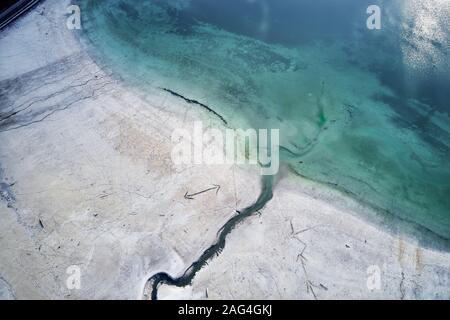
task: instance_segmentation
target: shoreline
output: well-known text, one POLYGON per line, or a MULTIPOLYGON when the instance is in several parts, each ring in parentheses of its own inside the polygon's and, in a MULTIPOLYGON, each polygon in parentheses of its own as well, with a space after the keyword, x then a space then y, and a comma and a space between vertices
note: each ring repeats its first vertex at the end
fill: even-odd
POLYGON ((338 43, 320 44, 297 48, 292 52, 281 46, 271 46, 243 36, 217 30, 211 25, 194 26, 188 41, 175 32, 163 32, 166 28, 157 23, 152 28, 152 10, 157 10, 158 5, 143 6, 142 11, 149 10, 150 20, 140 18, 126 23, 130 7, 113 1, 110 13, 117 18, 104 16, 102 6, 84 6, 86 30, 83 34, 87 49, 99 62, 108 65, 118 73, 134 88, 158 87, 168 89, 190 100, 195 100, 209 106, 236 128, 261 128, 272 127, 281 129, 282 156, 298 172, 316 180, 330 182, 352 192, 360 198, 380 208, 385 208, 398 216, 422 225, 445 238, 449 237, 448 204, 446 200, 446 169, 445 162, 436 146, 440 145, 446 150, 445 118, 436 126, 431 122, 433 134, 425 129, 410 130, 399 122, 393 120, 403 116, 406 107, 412 114, 405 121, 417 118, 428 124, 426 114, 431 107, 414 101, 401 103, 401 97, 393 95, 389 88, 369 69, 353 65, 345 59, 345 53, 338 43), (135 46, 133 31, 140 26, 150 32, 141 35, 139 45, 135 46), (235 63, 227 58, 228 46, 234 55, 235 63), (205 60, 194 56, 205 49, 205 60), (277 63, 281 69, 276 69, 270 55, 275 55, 277 63), (197 42, 197 46, 186 46, 191 41, 197 42), (216 50, 206 48, 213 43, 216 50), (337 62, 327 64, 328 58, 337 62), (240 43, 247 49, 242 51, 240 43), (298 64, 304 68, 293 68, 298 64), (321 52, 331 52, 322 56, 321 52))
MULTIPOLYGON (((290 170, 292 176, 316 185, 327 190, 330 194, 334 194, 338 197, 345 199, 347 196, 349 200, 354 203, 354 207, 357 207, 361 209, 357 217, 362 219, 367 223, 385 229, 381 230, 388 233, 392 236, 400 235, 412 241, 419 241, 423 247, 438 251, 449 252, 450 248, 450 240, 445 238, 429 229, 413 221, 408 220, 388 211, 388 210, 367 202, 353 194, 349 191, 329 183, 316 181, 302 175, 294 171, 290 170)), ((338 202, 333 204, 338 207, 338 202)), ((351 211, 353 208, 346 208, 351 211)), ((324 195, 326 192, 322 192, 324 195)))
MULTIPOLYGON (((11 112, 31 103, 27 110, 12 117, 13 123, 1 124, 4 130, 19 125, 15 130, 1 132, 0 163, 8 182, 15 199, 10 204, 0 200, 0 214, 6 222, 1 229, 0 276, 7 281, 16 298, 112 298, 140 299, 147 276, 163 271, 175 277, 181 273, 215 241, 217 230, 234 216, 235 210, 249 206, 257 199, 260 187, 259 175, 253 169, 230 166, 187 167, 177 168, 170 163, 170 131, 175 127, 187 127, 200 117, 218 123, 203 110, 156 88, 143 92, 130 88, 84 53, 74 33, 54 27, 64 22, 64 3, 46 0, 17 23, 47 53, 46 62, 36 62, 32 54, 13 55, 21 51, 20 44, 0 50, 0 56, 12 66, 16 60, 25 61, 18 70, 1 63, 3 91, 11 112), (76 292, 65 289, 66 267, 76 264, 82 267, 83 281, 89 285, 76 292), (182 200, 186 189, 200 190, 213 183, 223 185, 218 196, 207 194, 192 203, 182 200), (55 44, 50 37, 39 39, 43 31, 57 33, 55 44), (48 22, 41 21, 38 29, 36 22, 43 7, 48 22), (16 260, 20 262, 23 275, 15 267, 16 260)), ((230 234, 223 252, 198 273, 191 286, 180 291, 185 298, 203 298, 204 288, 211 287, 209 297, 227 298, 254 293, 258 297, 274 297, 271 286, 287 286, 286 297, 311 298, 310 289, 321 284, 328 289, 316 289, 316 298, 378 298, 383 294, 389 298, 413 297, 418 282, 424 289, 417 294, 433 299, 433 289, 440 298, 450 297, 450 253, 422 247, 413 236, 406 236, 388 228, 386 217, 372 217, 378 225, 364 219, 372 210, 328 186, 294 177, 290 172, 283 172, 274 190, 274 199, 267 204, 260 217, 253 216, 239 224, 230 234), (388 285, 379 293, 366 289, 366 267, 385 261, 392 270, 385 275, 396 285, 388 285), (257 291, 229 291, 240 271, 243 275, 259 274, 257 291), (228 275, 225 281, 215 275, 240 261, 245 266, 228 275), (291 228, 298 232, 306 228, 307 239, 294 239, 291 228), (336 264, 327 274, 326 285, 320 275, 330 262, 336 264), (363 245, 358 230, 372 237, 368 245, 363 245), (308 233, 314 226, 326 224, 325 231, 308 233), (306 270, 299 252, 312 264, 306 270), (298 246, 302 241, 308 244, 302 253, 298 246), (260 265, 253 265, 251 252, 260 265), (404 293, 399 292, 398 283, 402 283, 404 293), (275 251, 266 250, 272 245, 275 251)), ((1 43, 21 36, 16 24, 0 36, 1 43)), ((162 298, 172 295, 171 288, 162 285, 162 298)))

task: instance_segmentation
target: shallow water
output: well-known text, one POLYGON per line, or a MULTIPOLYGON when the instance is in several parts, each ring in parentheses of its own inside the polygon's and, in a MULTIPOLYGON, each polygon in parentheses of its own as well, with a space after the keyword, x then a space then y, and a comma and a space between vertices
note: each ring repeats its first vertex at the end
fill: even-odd
POLYGON ((414 222, 450 240, 450 125, 449 112, 450 84, 449 31, 450 1, 442 0, 425 1, 303 0, 153 1, 80 1, 83 23, 83 38, 87 39, 92 52, 128 81, 144 89, 148 85, 166 88, 212 107, 234 128, 280 128, 283 161, 303 176, 335 186, 370 204, 388 211, 403 219, 414 222), (382 9, 382 30, 367 30, 366 24, 368 4, 379 4, 382 9))

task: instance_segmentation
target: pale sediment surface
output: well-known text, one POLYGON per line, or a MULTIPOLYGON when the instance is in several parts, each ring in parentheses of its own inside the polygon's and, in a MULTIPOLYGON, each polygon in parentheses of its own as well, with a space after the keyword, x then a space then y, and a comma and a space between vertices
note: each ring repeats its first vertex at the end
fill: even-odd
POLYGON ((175 274, 181 272, 214 238, 218 229, 239 207, 247 205, 258 196, 259 180, 242 169, 229 167, 175 167, 170 160, 172 130, 192 126, 194 112, 190 106, 162 91, 155 89, 146 95, 137 96, 100 69, 74 43, 67 49, 74 37, 64 26, 65 4, 49 0, 2 34, 2 44, 28 33, 30 41, 35 36, 49 49, 44 53, 50 63, 16 75, 14 65, 35 59, 33 51, 15 57, 15 51, 24 50, 22 43, 19 47, 1 45, 2 74, 15 75, 2 81, 2 110, 0 159, 2 184, 1 225, 0 276, 17 298, 140 298, 145 280, 154 273, 162 270, 175 274), (81 290, 69 291, 66 286, 67 268, 72 265, 81 267, 81 290), (206 193, 191 201, 183 198, 186 191, 194 192, 209 187, 213 184, 222 186, 219 193, 206 193), (63 33, 66 40, 59 42, 50 32, 63 33), (49 32, 48 38, 41 39, 42 31, 49 32))
POLYGON ((250 218, 229 236, 225 250, 197 275, 191 286, 182 289, 164 286, 159 290, 160 298, 177 299, 325 299, 450 299, 449 254, 424 248, 415 240, 410 237, 380 229, 380 222, 374 225, 360 218, 361 214, 370 210, 351 200, 327 190, 317 190, 317 184, 302 180, 302 186, 298 187, 298 179, 287 178, 278 183, 274 197, 260 215, 250 218), (372 282, 379 271, 379 288, 372 282))
MULTIPOLYGON (((234 166, 175 166, 171 160, 171 134, 175 128, 191 129, 194 121, 208 118, 208 112, 150 85, 146 91, 131 89, 117 76, 97 65, 84 51, 77 41, 76 32, 65 28, 65 12, 68 2, 48 0, 0 34, 0 299, 48 298, 113 298, 130 299, 141 298, 146 281, 155 273, 163 271, 178 276, 215 241, 217 232, 238 210, 250 205, 257 199, 260 191, 260 178, 256 170, 234 166), (81 288, 69 291, 67 268, 77 265, 81 272, 81 288), (184 199, 186 191, 194 192, 208 188, 220 184, 220 191, 201 194, 193 200, 184 199)), ((228 237, 224 251, 200 271, 189 288, 160 287, 158 297, 163 298, 320 298, 450 298, 450 253, 423 246, 409 234, 399 234, 380 223, 369 223, 364 218, 369 209, 330 189, 286 175, 277 183, 273 198, 261 212, 240 224, 228 237), (378 265, 381 282, 380 289, 369 290, 367 268, 378 265)), ((207 124, 220 127, 221 123, 212 117, 207 124)))

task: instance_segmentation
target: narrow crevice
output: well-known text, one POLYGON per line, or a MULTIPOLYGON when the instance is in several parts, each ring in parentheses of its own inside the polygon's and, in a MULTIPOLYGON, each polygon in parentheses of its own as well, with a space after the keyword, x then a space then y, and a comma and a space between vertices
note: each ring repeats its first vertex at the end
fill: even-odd
POLYGON ((403 300, 404 300, 406 295, 405 284, 405 274, 402 270, 401 275, 401 280, 399 286, 399 290, 401 295, 400 299, 403 300))
POLYGON ((38 123, 42 122, 51 116, 58 112, 66 110, 78 103, 88 99, 92 99, 96 97, 97 92, 114 83, 110 81, 106 81, 102 83, 101 82, 99 87, 93 88, 89 94, 81 97, 79 97, 80 93, 75 93, 70 97, 77 97, 72 101, 67 103, 63 106, 59 108, 58 107, 61 103, 56 104, 46 108, 45 109, 30 115, 28 121, 24 119, 18 120, 12 118, 10 122, 2 123, 0 121, 0 133, 20 129, 38 123), (44 115, 38 119, 35 118, 42 115, 44 115), (6 127, 6 130, 1 128, 6 127), (11 126, 15 124, 17 126, 11 126))
POLYGON ((226 125, 228 125, 227 120, 226 122, 225 118, 208 106, 196 100, 190 99, 172 90, 165 88, 160 88, 163 90, 169 93, 174 96, 182 99, 188 103, 198 105, 204 108, 215 115, 216 116, 226 125))
POLYGON ((225 247, 226 238, 236 226, 247 218, 259 212, 272 198, 273 194, 273 176, 263 176, 263 183, 261 192, 258 198, 254 204, 240 211, 237 211, 237 214, 227 221, 224 226, 220 229, 216 242, 206 249, 200 257, 188 267, 188 268, 181 277, 175 278, 164 272, 161 272, 154 275, 147 281, 144 297, 147 292, 152 300, 157 300, 158 296, 157 292, 160 285, 163 284, 179 287, 184 287, 190 285, 196 274, 200 270, 215 256, 219 255, 225 247))
POLYGON ((4 297, 3 295, 2 299, 7 298, 8 300, 8 298, 12 299, 17 300, 17 298, 14 291, 13 287, 4 277, 0 275, 0 288, 2 288, 2 287, 9 293, 9 297, 4 297), (3 286, 2 284, 3 282, 3 286))

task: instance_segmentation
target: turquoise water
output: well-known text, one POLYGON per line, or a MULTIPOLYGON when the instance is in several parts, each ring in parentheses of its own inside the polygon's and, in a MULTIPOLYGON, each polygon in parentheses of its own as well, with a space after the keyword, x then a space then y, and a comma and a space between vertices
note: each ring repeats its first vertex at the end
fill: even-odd
POLYGON ((333 185, 372 205, 386 210, 400 218, 414 222, 446 239, 450 239, 450 109, 449 6, 447 1, 375 1, 353 0, 332 1, 286 0, 282 1, 248 0, 213 1, 205 0, 177 1, 80 1, 83 23, 83 38, 88 40, 92 52, 125 79, 145 90, 145 86, 164 87, 210 106, 236 128, 280 128, 283 162, 302 176, 333 185), (382 30, 366 29, 366 7, 374 2, 382 8, 382 30))

